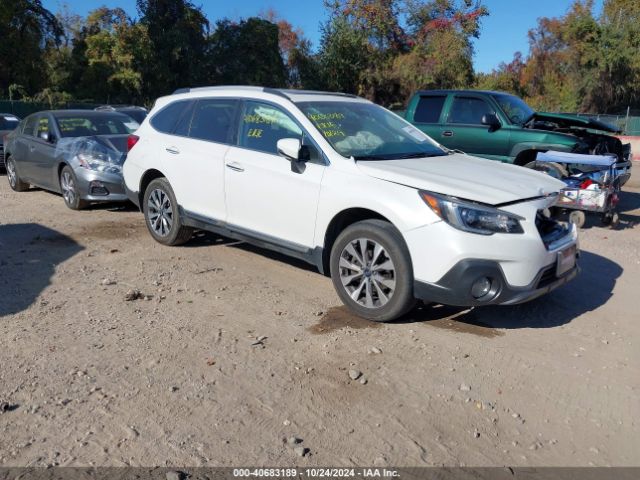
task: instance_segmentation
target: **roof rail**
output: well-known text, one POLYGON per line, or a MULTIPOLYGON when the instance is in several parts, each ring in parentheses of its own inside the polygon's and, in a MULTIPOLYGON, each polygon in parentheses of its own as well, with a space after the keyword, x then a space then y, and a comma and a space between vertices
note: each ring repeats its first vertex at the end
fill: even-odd
POLYGON ((239 90, 260 91, 280 96, 291 100, 290 95, 329 95, 353 98, 358 98, 358 96, 353 94, 337 92, 333 92, 310 90, 284 89, 265 87, 251 86, 241 85, 231 85, 227 86, 208 86, 191 88, 187 87, 178 89, 173 92, 173 95, 200 91, 206 91, 227 90, 232 89, 239 90))
POLYGON ((239 90, 261 91, 265 88, 257 86, 237 85, 220 85, 218 86, 212 86, 192 87, 180 88, 176 90, 172 93, 173 95, 178 94, 194 92, 203 91, 230 90, 230 89, 239 90))
POLYGON ((338 92, 321 91, 311 90, 286 89, 278 89, 281 93, 288 97, 288 95, 329 95, 346 97, 351 98, 358 98, 358 96, 353 94, 338 92))

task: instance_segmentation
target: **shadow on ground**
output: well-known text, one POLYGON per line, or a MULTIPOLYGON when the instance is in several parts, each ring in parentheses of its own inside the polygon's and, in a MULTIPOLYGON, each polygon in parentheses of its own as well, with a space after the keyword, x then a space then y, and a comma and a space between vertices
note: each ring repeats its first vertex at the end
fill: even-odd
MULTIPOLYGON (((489 338, 505 335, 501 329, 538 328, 552 328, 567 324, 585 313, 598 309, 610 299, 618 277, 622 274, 623 270, 620 265, 602 256, 582 251, 580 261, 581 273, 570 283, 546 295, 527 303, 513 306, 494 306, 471 308, 452 307, 434 304, 420 305, 391 325, 416 324, 431 328, 437 328, 489 338)), ((359 318, 344 307, 340 306, 329 309, 316 325, 309 329, 312 333, 323 334, 343 328, 359 329, 380 327, 380 324, 359 318)))
POLYGON ((84 248, 70 238, 56 231, 37 224, 30 223, 26 224, 16 224, 0 225, 0 317, 21 312, 33 304, 44 289, 50 284, 50 280, 54 273, 56 266, 80 252, 84 248))
POLYGON ((602 256, 590 252, 582 251, 579 263, 582 271, 574 280, 552 292, 527 303, 513 306, 492 306, 469 309, 456 309, 452 307, 430 306, 415 310, 400 321, 405 322, 420 322, 447 319, 457 322, 484 328, 512 329, 521 328, 550 328, 560 326, 568 323, 585 313, 598 309, 610 299, 618 277, 622 274, 623 268, 616 263, 602 256))

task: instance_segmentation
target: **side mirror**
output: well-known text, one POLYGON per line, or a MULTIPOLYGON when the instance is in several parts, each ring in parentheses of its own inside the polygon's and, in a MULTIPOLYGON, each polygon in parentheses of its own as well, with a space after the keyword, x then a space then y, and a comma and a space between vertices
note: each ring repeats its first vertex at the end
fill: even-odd
POLYGON ((301 142, 299 139, 291 138, 285 138, 277 141, 277 148, 278 154, 290 161, 297 161, 301 160, 300 156, 301 150, 301 142))
POLYGON ((47 142, 50 142, 50 133, 46 131, 42 131, 44 132, 39 132, 38 137, 43 140, 47 142))
POLYGON ((495 114, 484 114, 481 120, 481 124, 489 126, 492 131, 501 127, 501 124, 498 118, 495 114))

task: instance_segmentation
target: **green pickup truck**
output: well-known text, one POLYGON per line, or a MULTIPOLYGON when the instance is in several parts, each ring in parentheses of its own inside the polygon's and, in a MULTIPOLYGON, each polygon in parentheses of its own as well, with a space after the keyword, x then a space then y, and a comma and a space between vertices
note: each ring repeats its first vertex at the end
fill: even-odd
POLYGON ((523 166, 535 161, 537 152, 543 152, 548 150, 601 155, 616 154, 619 164, 626 164, 631 158, 630 144, 623 145, 620 140, 609 133, 619 133, 616 127, 590 118, 570 115, 535 112, 522 99, 510 94, 491 91, 461 90, 426 90, 417 92, 412 98, 405 113, 405 118, 436 141, 450 149, 459 150, 472 155, 523 166))

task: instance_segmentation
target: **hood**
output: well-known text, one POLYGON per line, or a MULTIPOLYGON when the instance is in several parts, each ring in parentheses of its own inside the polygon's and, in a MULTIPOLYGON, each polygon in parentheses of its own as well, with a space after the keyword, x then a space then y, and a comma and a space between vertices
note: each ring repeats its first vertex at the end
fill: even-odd
POLYGON ((474 157, 463 154, 452 154, 452 155, 412 159, 368 161, 358 161, 357 165, 360 170, 373 177, 415 188, 491 205, 497 205, 541 196, 558 191, 565 186, 564 183, 545 174, 531 169, 474 157))
POLYGON ((129 135, 125 134, 119 134, 115 135, 99 135, 92 137, 87 138, 93 138, 107 146, 122 153, 127 153, 127 142, 129 135))
POLYGON ((561 114, 540 112, 536 112, 533 118, 545 121, 550 121, 561 124, 562 126, 571 127, 579 127, 581 128, 598 130, 613 133, 621 133, 620 129, 612 125, 591 118, 565 114, 561 114))

